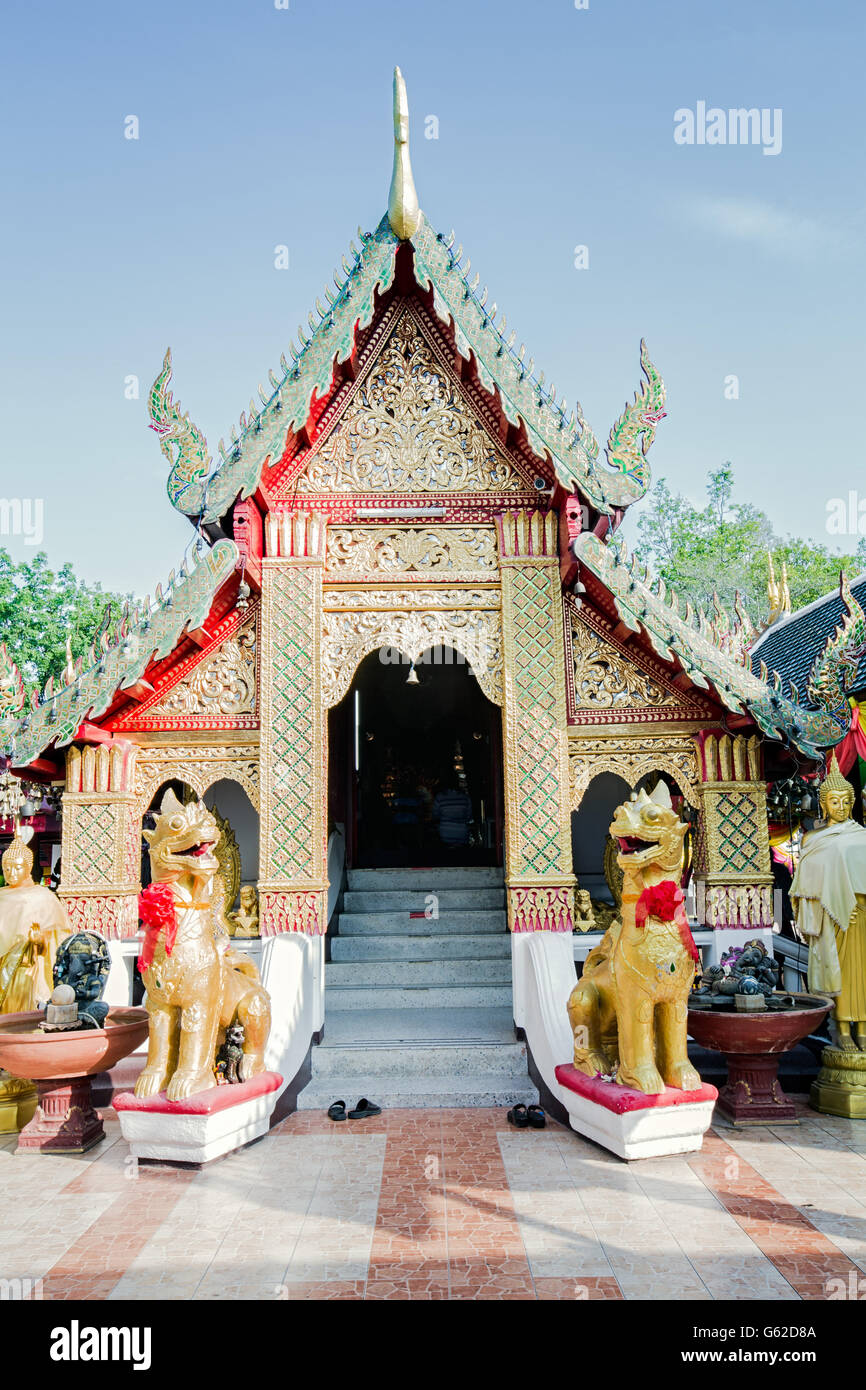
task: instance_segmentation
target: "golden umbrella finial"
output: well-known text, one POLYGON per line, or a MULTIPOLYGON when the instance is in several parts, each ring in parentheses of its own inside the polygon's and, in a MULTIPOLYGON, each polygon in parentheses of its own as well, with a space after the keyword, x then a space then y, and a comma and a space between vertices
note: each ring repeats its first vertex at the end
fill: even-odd
POLYGON ((420 219, 420 209, 412 172, 409 151, 409 108, 405 82, 399 67, 395 67, 393 91, 394 129, 394 159, 388 206, 389 223, 396 236, 401 240, 409 240, 417 229, 420 219))

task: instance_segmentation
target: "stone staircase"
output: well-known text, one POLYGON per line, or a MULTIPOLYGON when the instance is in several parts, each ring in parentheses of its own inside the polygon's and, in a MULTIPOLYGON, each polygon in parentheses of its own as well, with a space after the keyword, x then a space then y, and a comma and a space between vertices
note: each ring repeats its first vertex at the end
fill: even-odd
POLYGON ((332 961, 326 966, 325 1038, 312 1052, 312 1079, 298 1097, 299 1109, 325 1108, 340 1097, 351 1106, 363 1094, 387 1108, 508 1105, 537 1102, 538 1096, 528 1076, 525 1044, 515 1042, 512 1014, 510 939, 506 927, 504 882, 501 870, 480 868, 350 870, 338 932, 331 940, 332 961))

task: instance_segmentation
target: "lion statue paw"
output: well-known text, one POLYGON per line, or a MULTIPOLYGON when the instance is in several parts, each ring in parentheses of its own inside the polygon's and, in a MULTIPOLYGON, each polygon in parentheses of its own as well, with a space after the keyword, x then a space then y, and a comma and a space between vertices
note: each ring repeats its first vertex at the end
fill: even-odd
POLYGON ((166 1080, 165 1074, 160 1070, 152 1068, 146 1068, 139 1074, 134 1087, 134 1093, 137 1098, 150 1098, 158 1094, 164 1089, 166 1080))

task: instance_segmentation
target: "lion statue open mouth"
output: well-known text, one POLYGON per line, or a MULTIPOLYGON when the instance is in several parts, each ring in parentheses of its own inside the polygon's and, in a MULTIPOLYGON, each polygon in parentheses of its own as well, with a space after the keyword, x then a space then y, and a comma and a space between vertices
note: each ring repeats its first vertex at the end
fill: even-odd
POLYGON ((183 806, 170 789, 164 796, 154 830, 144 834, 149 844, 152 884, 141 896, 141 914, 147 928, 139 962, 146 989, 150 1026, 147 1062, 136 1083, 135 1095, 146 1098, 165 1090, 168 1101, 178 1101, 215 1085, 214 1057, 227 1029, 240 1022, 244 1031, 243 1055, 237 1068, 240 1080, 246 1080, 265 1069, 264 1054, 271 1023, 270 1001, 252 959, 229 947, 229 938, 215 921, 213 909, 213 879, 220 866, 215 851, 221 834, 215 818, 204 804, 195 800, 183 806))
POLYGON ((687 1058, 687 1003, 698 959, 685 914, 680 883, 686 827, 673 809, 667 786, 661 781, 651 795, 642 790, 617 809, 609 830, 619 845, 617 861, 623 871, 622 922, 615 921, 597 948, 588 955, 582 976, 568 1000, 568 1014, 574 1034, 574 1066, 589 1076, 615 1074, 618 1082, 650 1094, 661 1094, 666 1084, 687 1091, 698 1089, 702 1080, 687 1058))

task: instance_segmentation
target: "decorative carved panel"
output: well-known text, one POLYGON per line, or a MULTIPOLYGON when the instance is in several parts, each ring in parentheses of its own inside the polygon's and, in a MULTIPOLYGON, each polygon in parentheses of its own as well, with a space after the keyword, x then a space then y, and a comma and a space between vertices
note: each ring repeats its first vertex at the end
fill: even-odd
POLYGON ((442 493, 452 491, 525 492, 526 484, 479 425, 454 383, 441 366, 413 314, 405 309, 371 371, 356 392, 336 428, 325 439, 296 484, 300 492, 383 492, 442 493))
MULTIPOLYGON (((323 701, 327 707, 338 703, 348 691, 358 666, 365 656, 380 648, 390 648, 416 661, 429 647, 450 646, 465 657, 486 696, 497 705, 502 703, 502 662, 500 617, 498 612, 480 610, 420 612, 403 611, 397 608, 391 611, 341 612, 326 611, 323 615, 322 670, 323 701)), ((404 595, 395 596, 395 602, 401 602, 404 595)))
POLYGON ((238 782, 245 790, 253 806, 259 808, 259 751, 257 745, 241 744, 193 744, 149 747, 140 749, 136 772, 136 797, 139 818, 144 814, 160 786, 169 780, 179 780, 190 786, 200 798, 215 782, 225 779, 238 782))
POLYGON ((614 648, 573 614, 571 622, 574 672, 574 701, 576 710, 615 710, 619 707, 675 706, 679 703, 673 693, 665 689, 626 658, 619 655, 614 648))
POLYGON ((160 702, 148 708, 148 716, 161 715, 229 715, 252 714, 256 713, 256 626, 254 621, 227 640, 189 675, 169 691, 160 702))
POLYGON ((424 578, 474 582, 484 578, 498 579, 498 562, 494 527, 429 527, 356 526, 329 528, 325 578, 333 582, 368 578, 380 582, 389 575, 402 576, 415 573, 424 578))
POLYGON ((573 739, 570 751, 570 778, 571 810, 577 810, 585 792, 593 778, 603 772, 609 772, 621 777, 633 788, 648 772, 663 771, 674 779, 686 800, 693 806, 699 806, 699 774, 696 748, 690 736, 617 735, 573 739))
POLYGON ((388 589, 355 588, 325 589, 324 606, 327 611, 354 612, 369 610, 374 611, 475 609, 500 610, 501 603, 499 587, 471 589, 454 589, 440 585, 436 587, 388 589))

